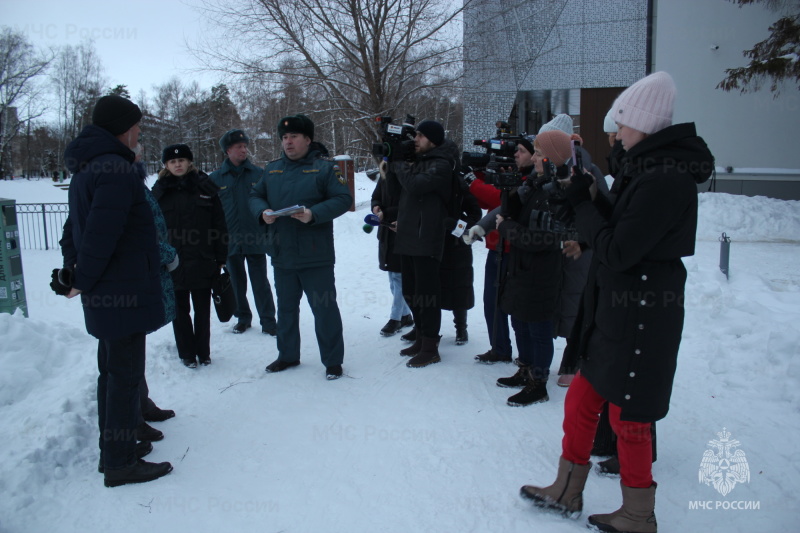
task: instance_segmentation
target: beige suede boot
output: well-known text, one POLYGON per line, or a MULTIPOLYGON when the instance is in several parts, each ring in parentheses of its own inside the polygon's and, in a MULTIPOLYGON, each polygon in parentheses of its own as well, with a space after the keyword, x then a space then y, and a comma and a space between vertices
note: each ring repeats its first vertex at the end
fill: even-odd
POLYGON ((655 502, 655 495, 657 484, 653 483, 650 488, 631 488, 621 484, 623 500, 621 508, 610 514, 591 515, 588 520, 589 523, 604 532, 617 533, 656 533, 658 528, 654 512, 655 502))
POLYGON ((538 506, 556 510, 569 517, 576 518, 580 515, 583 507, 582 492, 592 464, 580 465, 573 463, 561 457, 559 461, 559 466, 556 480, 552 485, 542 488, 529 485, 523 486, 520 491, 521 496, 531 500, 538 506))

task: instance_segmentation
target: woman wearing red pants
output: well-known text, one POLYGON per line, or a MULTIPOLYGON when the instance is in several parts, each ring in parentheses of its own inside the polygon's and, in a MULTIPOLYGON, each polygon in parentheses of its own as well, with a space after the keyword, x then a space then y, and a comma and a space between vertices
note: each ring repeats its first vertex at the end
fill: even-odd
POLYGON ((600 410, 609 402, 609 419, 617 436, 623 502, 621 508, 611 514, 591 515, 588 522, 604 532, 657 532, 654 509, 656 485, 651 473, 652 455, 649 424, 667 415, 684 319, 683 301, 686 271, 680 258, 693 255, 697 220, 697 184, 706 181, 713 171, 713 157, 691 123, 671 125, 675 88, 671 76, 660 71, 637 82, 620 95, 610 110, 619 128, 618 136, 627 152, 615 187, 617 195, 613 206, 604 195, 597 195, 592 176, 584 171, 574 174, 565 193, 576 211, 578 232, 594 251, 580 314, 577 318, 569 343, 580 369, 568 391, 565 403, 564 436, 556 481, 548 487, 522 486, 521 494, 539 506, 552 508, 573 516, 582 511, 582 493, 590 467, 589 459, 600 410))

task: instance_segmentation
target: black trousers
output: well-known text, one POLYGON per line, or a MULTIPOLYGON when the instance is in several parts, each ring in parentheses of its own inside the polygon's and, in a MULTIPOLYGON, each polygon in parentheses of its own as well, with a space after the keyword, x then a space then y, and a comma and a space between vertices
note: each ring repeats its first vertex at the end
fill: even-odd
POLYGON ((144 374, 139 386, 140 398, 140 415, 138 419, 139 423, 140 424, 145 422, 144 417, 148 414, 159 408, 149 396, 149 387, 146 380, 146 376, 144 374))
POLYGON ((113 340, 98 340, 98 369, 99 373, 97 385, 98 423, 100 432, 99 445, 102 463, 107 470, 122 468, 132 465, 135 461, 136 430, 140 416, 140 383, 144 375, 145 359, 145 332, 113 340))
MULTIPOLYGON (((611 456, 617 455, 617 437, 610 424, 608 409, 608 402, 604 406, 600 416, 593 444, 592 455, 611 456)), ((657 458, 656 422, 651 422, 652 461, 655 462, 657 458)))
POLYGON ((409 256, 402 256, 401 261, 403 296, 412 312, 418 334, 424 337, 438 339, 441 323, 441 284, 439 274, 441 263, 433 257, 409 256))
POLYGON ((202 361, 210 358, 210 323, 211 289, 207 288, 187 290, 175 290, 176 317, 173 322, 173 329, 179 355, 183 359, 192 361, 198 358, 202 361), (194 321, 191 316, 191 307, 194 311, 194 321))

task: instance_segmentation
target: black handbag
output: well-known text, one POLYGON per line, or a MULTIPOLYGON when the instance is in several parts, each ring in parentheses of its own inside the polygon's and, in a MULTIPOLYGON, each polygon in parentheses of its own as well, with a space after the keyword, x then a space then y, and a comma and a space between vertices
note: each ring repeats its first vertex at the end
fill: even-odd
POLYGON ((235 295, 232 287, 230 275, 225 267, 222 272, 212 281, 212 298, 217 316, 220 321, 224 323, 229 321, 235 312, 236 306, 235 295))

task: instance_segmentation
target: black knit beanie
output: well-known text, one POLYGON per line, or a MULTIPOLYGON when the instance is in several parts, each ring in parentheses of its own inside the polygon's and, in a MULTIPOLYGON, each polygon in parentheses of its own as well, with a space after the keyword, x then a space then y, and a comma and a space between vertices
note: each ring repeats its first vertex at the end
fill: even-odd
POLYGON ((108 131, 113 135, 117 136, 127 131, 142 119, 142 112, 138 106, 126 98, 116 95, 107 95, 99 99, 96 104, 92 114, 92 123, 108 131))
POLYGON ((434 145, 439 146, 445 141, 445 133, 442 125, 438 122, 430 120, 425 120, 416 127, 417 132, 421 133, 431 141, 434 145))
POLYGON ((532 135, 527 135, 529 136, 524 136, 516 141, 518 145, 523 146, 530 154, 534 154, 534 148, 533 143, 536 137, 532 135))
POLYGON ((162 152, 162 163, 166 164, 166 162, 170 160, 183 158, 193 162, 193 155, 188 145, 184 144, 173 144, 164 148, 162 152))
POLYGON ((304 135, 313 141, 314 135, 314 125, 310 118, 302 114, 298 114, 296 115, 283 117, 278 124, 278 137, 282 138, 285 133, 296 133, 304 135))

